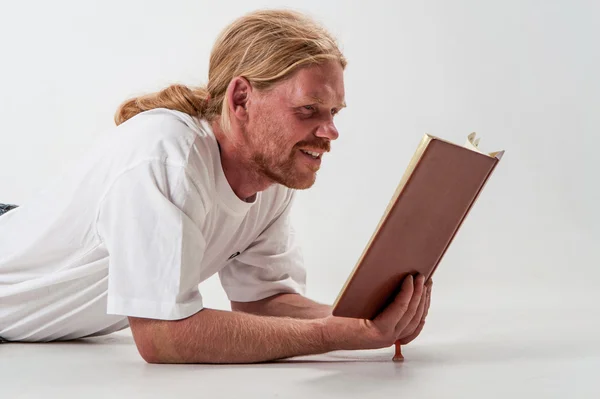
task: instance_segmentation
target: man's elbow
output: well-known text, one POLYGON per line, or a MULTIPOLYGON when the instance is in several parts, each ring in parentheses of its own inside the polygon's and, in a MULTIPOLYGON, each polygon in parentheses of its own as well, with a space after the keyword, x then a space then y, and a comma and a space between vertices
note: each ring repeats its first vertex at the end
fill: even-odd
POLYGON ((146 362, 150 364, 163 364, 167 362, 160 358, 155 350, 151 349, 151 345, 144 342, 140 343, 136 342, 137 350, 142 359, 146 362))
POLYGON ((157 343, 157 323, 155 320, 143 319, 129 317, 129 322, 135 344, 139 354, 144 361, 150 364, 160 364, 167 363, 167 360, 162 356, 157 343))

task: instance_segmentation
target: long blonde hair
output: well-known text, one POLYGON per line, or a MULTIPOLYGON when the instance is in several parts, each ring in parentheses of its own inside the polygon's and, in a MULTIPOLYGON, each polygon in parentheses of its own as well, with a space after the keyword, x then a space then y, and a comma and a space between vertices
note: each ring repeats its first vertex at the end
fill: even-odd
POLYGON ((330 60, 338 60, 345 69, 347 62, 333 37, 320 25, 305 14, 289 10, 260 10, 245 15, 234 21, 221 32, 214 45, 210 56, 208 84, 204 87, 189 87, 177 83, 157 92, 130 99, 121 104, 115 115, 115 123, 119 125, 141 112, 156 108, 165 108, 179 111, 211 121, 220 116, 220 125, 223 130, 229 131, 229 117, 226 90, 231 80, 237 76, 244 76, 256 90, 266 90, 274 84, 287 77, 300 67, 330 60))

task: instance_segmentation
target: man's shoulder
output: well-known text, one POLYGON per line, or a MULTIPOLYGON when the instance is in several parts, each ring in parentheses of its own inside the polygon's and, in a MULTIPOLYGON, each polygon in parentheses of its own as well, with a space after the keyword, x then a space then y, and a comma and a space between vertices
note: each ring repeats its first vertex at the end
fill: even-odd
POLYGON ((97 150, 102 152, 102 157, 118 169, 126 170, 135 165, 151 162, 182 167, 197 180, 202 181, 206 179, 213 180, 215 151, 218 147, 212 133, 202 121, 180 111, 159 108, 140 113, 118 126, 105 139, 107 147, 97 150))
MULTIPOLYGON (((117 128, 116 135, 121 137, 122 145, 130 151, 134 151, 143 157, 153 157, 168 158, 173 161, 185 162, 194 144, 211 139, 210 135, 205 131, 195 118, 178 111, 159 108, 140 113, 124 123, 117 128)), ((203 150, 209 150, 208 146, 204 146, 203 150)))

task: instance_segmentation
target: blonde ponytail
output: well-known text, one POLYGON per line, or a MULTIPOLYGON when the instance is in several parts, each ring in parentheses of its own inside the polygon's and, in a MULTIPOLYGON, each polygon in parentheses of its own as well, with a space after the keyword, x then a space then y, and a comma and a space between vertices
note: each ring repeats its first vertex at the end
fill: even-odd
POLYGON ((157 108, 165 108, 180 111, 195 116, 205 117, 209 107, 209 92, 204 88, 192 88, 179 84, 174 84, 158 92, 132 98, 121 104, 114 117, 115 123, 119 125, 141 112, 157 108))

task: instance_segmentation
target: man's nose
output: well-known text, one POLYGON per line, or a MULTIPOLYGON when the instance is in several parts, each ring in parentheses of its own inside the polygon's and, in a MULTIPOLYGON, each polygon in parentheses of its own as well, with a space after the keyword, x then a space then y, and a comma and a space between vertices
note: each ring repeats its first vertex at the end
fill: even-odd
POLYGON ((332 121, 330 121, 319 126, 319 127, 316 133, 316 136, 320 137, 324 137, 329 139, 332 140, 336 140, 340 134, 332 121))

